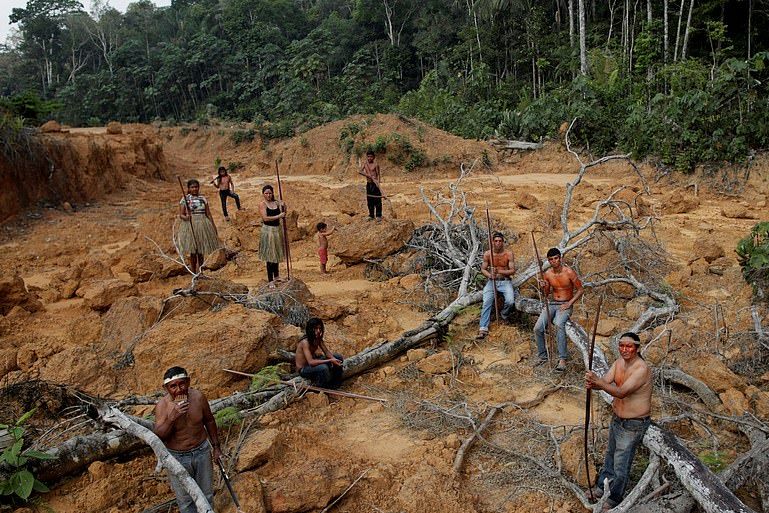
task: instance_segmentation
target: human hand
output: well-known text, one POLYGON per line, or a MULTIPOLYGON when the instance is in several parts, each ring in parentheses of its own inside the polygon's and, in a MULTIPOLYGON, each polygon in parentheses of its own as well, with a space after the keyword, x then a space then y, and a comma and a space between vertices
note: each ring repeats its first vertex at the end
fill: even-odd
POLYGON ((561 311, 565 311, 570 310, 568 309, 572 307, 571 306, 569 303, 565 303, 559 306, 561 307, 559 308, 561 311))
POLYGON ((586 387, 587 389, 591 389, 596 388, 595 385, 598 378, 596 374, 592 371, 588 371, 585 375, 585 381, 586 387))
POLYGON ((173 419, 176 420, 189 412, 189 401, 185 399, 184 400, 176 401, 172 402, 173 406, 171 412, 173 419))
POLYGON ((543 289, 545 288, 547 284, 544 280, 540 279, 537 280, 537 281, 539 288, 543 289))
POLYGON ((335 358, 331 358, 327 361, 330 363, 336 366, 342 366, 342 362, 335 358))
POLYGON ((224 468, 224 465, 222 459, 223 455, 219 446, 214 446, 212 450, 212 455, 215 460, 217 460, 224 468))

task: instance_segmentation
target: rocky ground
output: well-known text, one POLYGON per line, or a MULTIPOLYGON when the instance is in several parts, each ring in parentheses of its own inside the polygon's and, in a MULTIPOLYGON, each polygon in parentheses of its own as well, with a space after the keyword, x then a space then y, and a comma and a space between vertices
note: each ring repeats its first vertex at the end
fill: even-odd
MULTIPOLYGON (((190 276, 169 258, 179 190, 175 176, 210 181, 216 159, 234 167, 233 176, 245 209, 223 220, 215 188, 204 186, 222 240, 229 250, 207 275, 235 291, 263 292, 266 267, 258 260, 259 204, 263 183, 273 183, 276 160, 283 176, 283 192, 290 209, 293 275, 307 286, 302 298, 312 313, 325 319, 329 344, 347 356, 416 327, 432 313, 423 308, 442 299, 424 294, 423 281, 407 254, 391 261, 392 276, 374 272, 362 259, 398 251, 415 228, 432 220, 419 191, 432 199, 456 180, 461 166, 474 169, 461 183, 469 204, 482 208, 488 202, 494 222, 513 236, 511 244, 520 268, 533 261, 529 230, 536 230, 540 251, 560 240, 559 216, 566 186, 580 166, 559 142, 531 153, 501 154, 483 142, 462 140, 416 122, 388 116, 352 118, 320 127, 283 143, 232 142, 238 127, 217 126, 176 128, 124 125, 121 135, 85 128, 47 136, 112 149, 99 165, 123 171, 103 173, 116 184, 87 199, 63 197, 60 204, 17 212, 1 226, 0 373, 4 387, 33 379, 66 384, 91 394, 115 399, 158 391, 161 373, 170 365, 183 365, 193 373, 193 384, 213 399, 248 387, 248 379, 221 370, 258 371, 278 349, 292 350, 302 331, 273 314, 235 304, 190 299, 166 301, 174 289, 190 286, 190 276), (346 149, 396 133, 423 149, 430 165, 410 172, 382 157, 385 222, 366 221, 364 183, 346 149), (313 227, 321 219, 338 230, 330 239, 329 275, 319 273, 313 227), (149 153, 137 138, 163 148, 149 153)), ((512 448, 558 464, 573 480, 585 481, 580 465, 584 396, 580 358, 572 360, 564 377, 532 366, 531 318, 520 316, 515 323, 494 325, 489 339, 475 344, 479 306, 463 310, 442 342, 429 344, 345 383, 343 390, 385 399, 387 403, 312 394, 278 412, 223 430, 236 487, 247 513, 320 511, 362 474, 363 478, 332 508, 340 512, 578 511, 583 508, 568 492, 504 450, 512 448), (530 402, 528 408, 505 407, 489 429, 489 443, 476 445, 457 476, 451 468, 458 448, 469 432, 469 419, 479 423, 490 404, 530 402)), ((651 191, 639 207, 656 216, 654 231, 668 253, 668 264, 659 272, 682 309, 675 319, 643 335, 653 364, 678 367, 702 380, 719 395, 721 414, 769 416, 769 366, 751 333, 751 291, 742 278, 733 248, 766 211, 769 166, 762 156, 750 168, 682 176, 640 167, 651 191)), ((154 473, 154 457, 145 455, 126 460, 93 463, 86 472, 61 483, 42 499, 56 512, 140 512, 173 497, 163 477, 154 473)), ((637 174, 625 163, 592 168, 574 195, 573 223, 589 218, 598 202, 620 186, 638 187, 637 174)), ((712 424, 713 439, 698 425, 682 421, 676 431, 696 454, 715 454, 724 465, 749 446, 738 430, 712 424)), ((630 326, 648 302, 619 292, 610 296, 597 334, 605 349, 610 336, 630 326)), ((658 418, 680 412, 681 390, 655 396, 654 415, 658 418)), ((595 461, 600 460, 609 410, 602 403, 595 406, 595 461)), ((573 318, 585 326, 597 296, 588 292, 573 318)), ((0 422, 12 421, 28 403, 7 401, 0 422)), ((234 511, 223 487, 217 491, 217 511, 234 511)), ((759 512, 762 504, 746 489, 739 497, 759 512)), ((582 254, 579 269, 589 275, 595 266, 582 254)), ((93 169, 85 186, 99 182, 99 169, 93 169)), ((537 297, 528 284, 522 294, 537 297)))

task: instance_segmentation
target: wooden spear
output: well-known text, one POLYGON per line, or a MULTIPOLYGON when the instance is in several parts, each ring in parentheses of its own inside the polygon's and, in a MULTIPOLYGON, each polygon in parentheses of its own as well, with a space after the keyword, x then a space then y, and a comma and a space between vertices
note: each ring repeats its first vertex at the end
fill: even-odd
MULTIPOLYGON (((548 353, 548 361, 554 353, 554 350, 550 327, 551 325, 551 319, 549 307, 548 294, 544 293, 543 299, 546 315, 546 324, 545 329, 546 345, 548 353)), ((533 230, 531 236, 534 251, 538 266, 540 280, 544 282, 544 273, 541 259, 539 255, 537 246, 533 230)), ((539 291, 539 285, 537 287, 539 291)))
MULTIPOLYGON (((287 272, 287 277, 290 281, 291 276, 290 253, 290 248, 286 218, 284 217, 281 221, 283 233, 286 262, 287 272)), ((282 188, 280 178, 278 160, 275 160, 276 174, 277 183, 279 191, 279 198, 281 205, 281 210, 285 213, 285 207, 283 204, 282 188)))
MULTIPOLYGON (((584 443, 585 471, 589 496, 591 500, 595 500, 592 488, 589 469, 589 456, 588 447, 589 427, 591 412, 591 408, 592 388, 586 388, 585 412, 584 443)), ((593 358, 596 334, 603 300, 603 294, 599 299, 593 324, 592 336, 590 341, 588 355, 588 371, 591 372, 593 365, 593 358)))
POLYGON ((499 322, 499 310, 497 293, 496 282, 496 276, 493 257, 493 240, 491 228, 490 214, 489 213, 488 202, 486 202, 486 214, 490 260, 490 265, 492 277, 491 280, 493 292, 495 315, 495 321, 499 322))

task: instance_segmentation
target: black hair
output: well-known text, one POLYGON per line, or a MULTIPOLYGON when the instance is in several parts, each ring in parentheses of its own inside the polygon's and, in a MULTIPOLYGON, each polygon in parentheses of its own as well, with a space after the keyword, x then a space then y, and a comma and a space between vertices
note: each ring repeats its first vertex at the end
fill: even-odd
POLYGON ((217 171, 219 173, 221 173, 221 171, 225 171, 225 175, 227 171, 227 170, 224 166, 220 166, 217 171))
POLYGON ((187 186, 188 188, 194 185, 200 185, 199 181, 196 179, 189 179, 187 182, 187 186))
POLYGON ((370 155, 374 156, 375 154, 375 152, 373 150, 369 149, 366 153, 367 156, 370 155))
POLYGON ((274 191, 273 187, 269 184, 265 184, 262 189, 262 193, 263 193, 267 190, 270 190, 274 192, 274 191))
POLYGON ((504 242, 505 241, 505 237, 503 233, 497 231, 492 233, 492 240, 497 238, 501 238, 504 242))
POLYGON ((311 317, 307 322, 305 329, 305 335, 308 341, 312 345, 317 345, 319 341, 315 339, 315 328, 319 326, 321 327, 321 333, 323 334, 325 330, 323 322, 320 318, 316 317, 311 317))
POLYGON ((164 373, 163 380, 164 380, 168 379, 180 374, 188 375, 187 370, 183 368, 178 366, 175 366, 170 368, 164 373))
POLYGON ((317 222, 316 228, 318 231, 323 230, 327 228, 327 224, 324 222, 319 222, 318 224, 317 222))
POLYGON ((624 332, 620 337, 620 339, 625 338, 629 338, 633 340, 637 346, 641 344, 640 337, 634 332, 624 332))
POLYGON ((547 258, 558 256, 561 256, 561 251, 557 248, 550 248, 547 253, 547 258))

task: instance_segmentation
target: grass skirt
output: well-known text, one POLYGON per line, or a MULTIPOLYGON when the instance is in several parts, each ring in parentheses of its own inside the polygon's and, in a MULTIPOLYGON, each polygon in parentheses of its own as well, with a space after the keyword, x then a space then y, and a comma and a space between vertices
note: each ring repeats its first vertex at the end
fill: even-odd
POLYGON ((259 257, 261 261, 277 263, 285 260, 284 251, 283 232, 281 226, 276 226, 262 225, 261 230, 259 253, 259 257))
POLYGON ((179 227, 175 242, 177 246, 183 255, 202 254, 204 257, 220 248, 221 244, 218 238, 212 221, 205 215, 197 214, 191 216, 192 225, 189 221, 180 220, 179 227))

